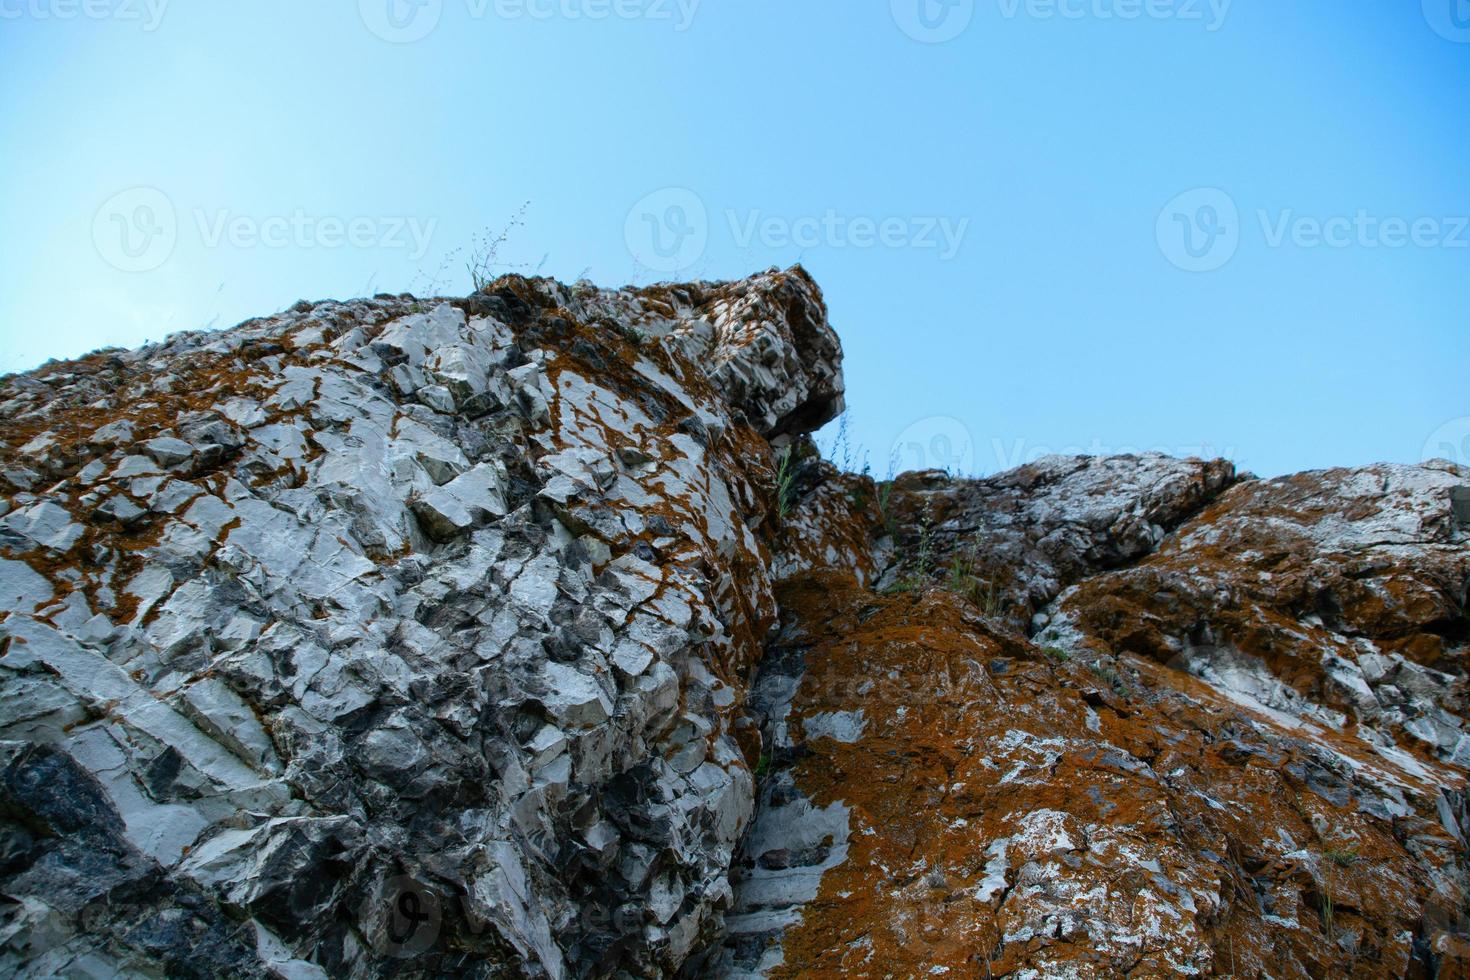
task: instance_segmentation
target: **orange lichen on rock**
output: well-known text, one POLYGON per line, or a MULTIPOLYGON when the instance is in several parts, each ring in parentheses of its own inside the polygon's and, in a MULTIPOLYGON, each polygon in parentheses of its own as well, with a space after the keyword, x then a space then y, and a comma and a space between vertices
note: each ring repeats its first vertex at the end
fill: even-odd
POLYGON ((1465 781, 1455 739, 1462 707, 1466 549, 1440 495, 1455 473, 1346 471, 1235 487, 1227 470, 1195 461, 1046 459, 1025 471, 974 483, 926 473, 901 478, 876 533, 895 531, 894 551, 875 587, 837 565, 811 564, 777 589, 783 623, 752 694, 752 712, 766 735, 756 817, 735 870, 736 898, 721 967, 737 975, 1040 977, 1178 976, 1373 977, 1454 975, 1463 965, 1467 879, 1465 781), (1402 728, 1441 739, 1439 751, 1405 750, 1379 731, 1396 703, 1402 728))
POLYGON ((1464 905, 1466 892, 1436 893, 1419 868, 1455 866, 1461 846, 1439 825, 1431 797, 1413 787, 1409 811, 1380 820, 1358 804, 1381 789, 1307 741, 1235 706, 1196 682, 1180 685, 1153 663, 1125 663, 1115 679, 999 634, 962 601, 940 590, 883 598, 831 574, 796 581, 779 592, 786 624, 781 643, 802 648, 805 670, 787 723, 796 729, 795 784, 818 808, 840 803, 850 816, 845 860, 822 875, 820 892, 785 938, 780 976, 957 976, 1404 975, 1412 958, 1412 938, 1464 905), (835 736, 830 718, 861 717, 835 736))

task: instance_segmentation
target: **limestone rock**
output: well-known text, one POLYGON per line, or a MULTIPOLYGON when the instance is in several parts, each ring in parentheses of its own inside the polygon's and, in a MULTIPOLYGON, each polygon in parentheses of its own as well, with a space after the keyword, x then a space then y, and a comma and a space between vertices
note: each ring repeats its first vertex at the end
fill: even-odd
POLYGON ((510 276, 467 299, 424 302, 404 297, 306 305, 222 332, 181 334, 137 351, 107 352, 0 381, 6 491, 0 522, 0 736, 12 761, 3 818, 6 895, 16 902, 0 927, 0 968, 9 975, 173 973, 190 960, 211 976, 378 976, 398 973, 550 976, 666 975, 721 936, 731 856, 751 815, 752 777, 729 726, 776 613, 764 535, 767 434, 797 435, 826 420, 841 403, 840 350, 815 283, 800 268, 735 283, 602 291, 510 276))
POLYGON ((608 290, 509 275, 466 298, 301 302, 277 316, 0 378, 0 971, 9 976, 476 977, 1450 975, 1470 964, 1470 857, 1466 472, 1447 464, 1367 467, 1256 481, 1222 461, 1052 457, 982 481, 919 472, 882 486, 817 459, 809 433, 843 409, 841 348, 812 279, 800 267, 745 279, 608 290))

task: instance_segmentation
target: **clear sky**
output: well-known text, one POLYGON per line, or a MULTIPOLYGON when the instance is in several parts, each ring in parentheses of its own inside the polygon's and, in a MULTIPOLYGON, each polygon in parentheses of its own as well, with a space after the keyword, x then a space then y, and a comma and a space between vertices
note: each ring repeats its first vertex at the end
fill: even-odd
POLYGON ((1418 460, 1427 448, 1470 464, 1470 0, 390 0, 0 0, 0 371, 277 311, 301 298, 469 291, 466 259, 526 210, 497 253, 501 266, 608 285, 672 278, 728 278, 801 260, 822 284, 847 353, 851 441, 881 476, 890 460, 989 474, 1049 450, 1107 452, 1138 448, 1227 455, 1263 475, 1338 464, 1418 460))

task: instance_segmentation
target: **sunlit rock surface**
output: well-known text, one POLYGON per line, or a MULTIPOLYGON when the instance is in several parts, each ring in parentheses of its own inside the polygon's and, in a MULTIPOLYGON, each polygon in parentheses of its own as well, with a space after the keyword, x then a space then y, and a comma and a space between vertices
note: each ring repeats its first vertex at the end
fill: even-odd
POLYGON ((919 472, 882 486, 817 459, 808 434, 843 411, 841 348, 816 285, 800 267, 740 281, 607 290, 510 276, 465 299, 306 303, 228 331, 180 335, 138 351, 105 351, 0 382, 0 972, 22 976, 345 976, 1455 976, 1467 969, 1466 671, 1470 542, 1450 503, 1470 475, 1447 464, 1369 467, 1259 482, 1216 460, 1050 458, 983 481, 919 472))

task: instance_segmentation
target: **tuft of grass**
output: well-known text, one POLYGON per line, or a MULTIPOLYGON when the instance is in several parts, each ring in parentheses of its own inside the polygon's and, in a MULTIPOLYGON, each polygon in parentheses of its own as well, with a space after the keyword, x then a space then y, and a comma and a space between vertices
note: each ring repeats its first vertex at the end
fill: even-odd
POLYGON ((947 588, 979 608, 984 616, 991 618, 1001 615, 1005 608, 1005 603, 993 579, 982 579, 976 574, 977 568, 974 545, 967 550, 956 552, 949 565, 947 588))
POLYGON ((1126 697, 1128 692, 1127 684, 1121 674, 1112 666, 1100 664, 1093 664, 1089 667, 1095 675, 1109 686, 1119 697, 1126 697))
POLYGON ((795 447, 788 447, 780 456, 777 473, 776 503, 779 516, 783 522, 787 519, 794 504, 794 489, 796 473, 795 447))
POLYGON ((1335 865, 1345 868, 1351 867, 1360 861, 1361 857, 1356 850, 1349 850, 1335 849, 1324 852, 1324 857, 1335 865))
POLYGON ((891 504, 894 487, 893 481, 889 480, 877 484, 877 501, 885 532, 891 537, 896 534, 896 526, 891 508, 891 504))
POLYGON ((771 755, 767 753, 763 753, 760 757, 754 770, 754 774, 757 779, 763 778, 771 772, 772 759, 771 755))
POLYGON ((916 575, 909 575, 901 578, 887 586, 884 590, 884 594, 894 595, 920 591, 924 584, 924 580, 916 575))

